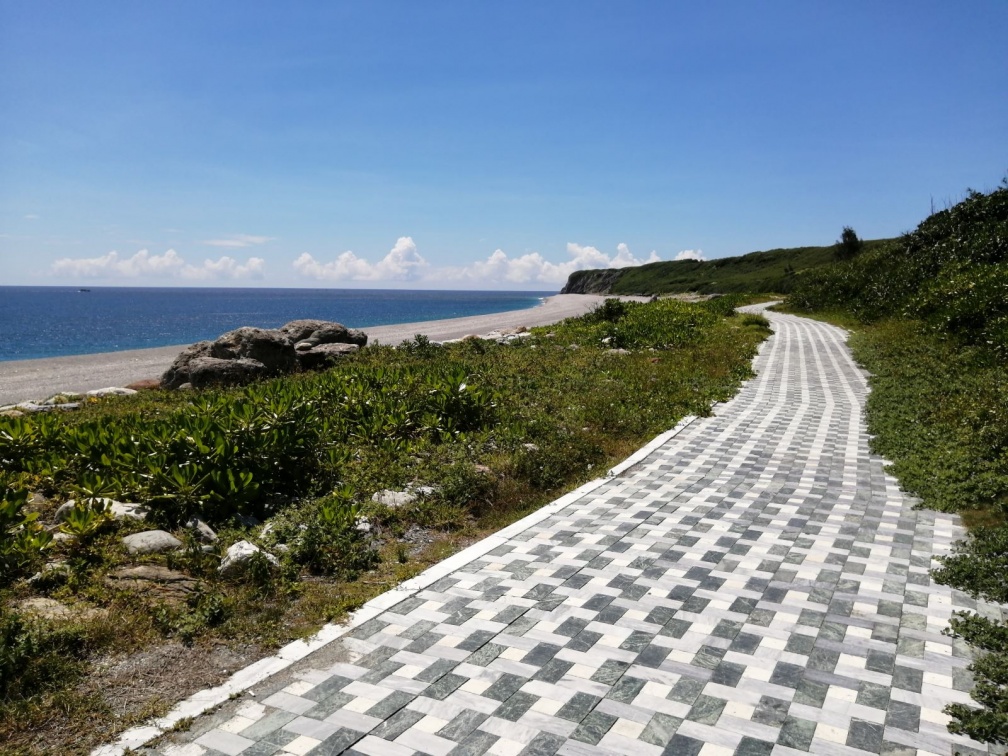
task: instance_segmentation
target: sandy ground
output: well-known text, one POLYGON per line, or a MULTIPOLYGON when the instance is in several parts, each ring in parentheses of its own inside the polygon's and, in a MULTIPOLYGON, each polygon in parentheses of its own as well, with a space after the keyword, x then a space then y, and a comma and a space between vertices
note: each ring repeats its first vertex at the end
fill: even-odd
MULTIPOLYGON (((159 378, 186 345, 53 358, 0 362, 0 406, 31 400, 41 400, 61 391, 81 392, 112 386, 124 386, 137 381, 159 378)), ((564 294, 549 297, 543 305, 529 309, 471 317, 365 328, 370 343, 396 344, 421 333, 434 341, 441 341, 525 326, 545 325, 588 312, 606 298, 599 295, 564 294)))

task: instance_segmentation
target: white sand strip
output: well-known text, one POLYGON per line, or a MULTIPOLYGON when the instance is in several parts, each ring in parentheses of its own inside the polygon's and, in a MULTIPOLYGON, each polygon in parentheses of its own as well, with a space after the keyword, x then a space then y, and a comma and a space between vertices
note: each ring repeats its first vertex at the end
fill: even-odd
MULTIPOLYGON (((52 358, 0 362, 0 405, 43 399, 61 391, 81 392, 112 386, 124 386, 137 381, 159 378, 186 345, 52 358)), ((433 341, 441 341, 498 330, 549 324, 588 312, 606 298, 599 295, 562 294, 549 297, 543 305, 528 309, 452 319, 364 328, 370 343, 396 344, 422 333, 433 341)))

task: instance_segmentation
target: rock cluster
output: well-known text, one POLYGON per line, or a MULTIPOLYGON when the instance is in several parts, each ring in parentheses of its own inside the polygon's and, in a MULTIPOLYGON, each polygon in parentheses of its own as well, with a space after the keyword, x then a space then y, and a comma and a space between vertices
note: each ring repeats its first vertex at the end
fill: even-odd
POLYGON ((278 329, 243 327, 224 334, 214 341, 199 342, 185 349, 162 376, 161 387, 175 389, 188 385, 194 388, 218 385, 242 384, 260 378, 302 370, 325 368, 367 343, 367 335, 360 331, 349 329, 338 323, 315 320, 296 320, 278 329))
POLYGON ((62 392, 43 400, 31 400, 10 405, 0 406, 0 416, 15 416, 60 410, 66 411, 78 409, 81 402, 89 398, 100 398, 108 396, 124 396, 136 394, 136 390, 118 387, 109 387, 88 391, 83 394, 75 392, 62 392))

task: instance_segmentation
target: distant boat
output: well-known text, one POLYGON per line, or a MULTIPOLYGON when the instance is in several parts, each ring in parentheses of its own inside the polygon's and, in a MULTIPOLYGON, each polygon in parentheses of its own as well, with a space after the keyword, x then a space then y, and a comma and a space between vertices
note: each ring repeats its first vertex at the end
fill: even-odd
POLYGON ((82 293, 90 293, 91 291, 91 289, 87 288, 80 288, 78 291, 82 293))

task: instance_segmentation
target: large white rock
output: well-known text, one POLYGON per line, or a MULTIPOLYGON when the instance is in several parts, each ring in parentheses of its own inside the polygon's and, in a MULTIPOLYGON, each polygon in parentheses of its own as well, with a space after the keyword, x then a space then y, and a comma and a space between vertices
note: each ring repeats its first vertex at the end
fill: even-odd
POLYGON ((160 530, 152 530, 126 536, 122 539, 122 543, 131 554, 137 554, 158 553, 182 548, 182 542, 166 531, 160 530))
POLYGON ((246 568, 249 560, 257 553, 262 553, 273 566, 279 566, 279 560, 271 554, 262 550, 257 546, 248 541, 243 540, 235 543, 229 547, 218 569, 219 573, 225 576, 237 573, 246 568))

